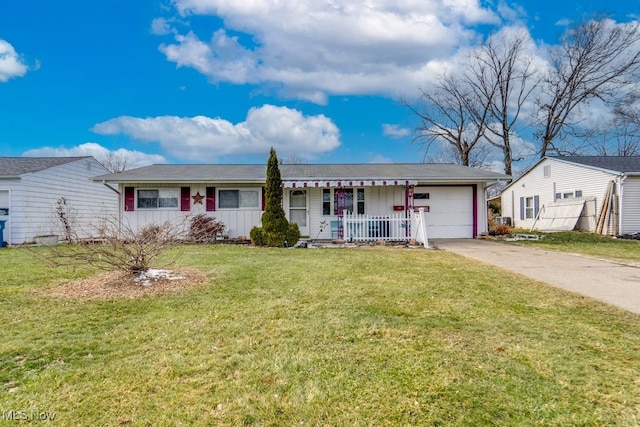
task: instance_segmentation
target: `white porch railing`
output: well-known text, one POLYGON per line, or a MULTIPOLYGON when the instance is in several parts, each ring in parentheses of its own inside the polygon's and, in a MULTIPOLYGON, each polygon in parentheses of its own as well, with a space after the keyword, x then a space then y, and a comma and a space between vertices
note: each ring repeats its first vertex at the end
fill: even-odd
POLYGON ((347 241, 374 241, 378 240, 395 241, 410 240, 409 229, 412 218, 407 218, 405 213, 392 214, 388 215, 361 215, 345 212, 343 218, 344 239, 347 241))

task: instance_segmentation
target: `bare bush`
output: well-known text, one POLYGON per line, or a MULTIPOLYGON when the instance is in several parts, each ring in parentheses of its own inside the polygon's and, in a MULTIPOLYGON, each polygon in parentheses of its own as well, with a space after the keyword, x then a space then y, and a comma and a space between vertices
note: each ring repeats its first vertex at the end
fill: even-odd
POLYGON ((217 236, 218 235, 224 232, 225 226, 221 221, 217 221, 215 217, 208 216, 204 214, 198 214, 191 218, 189 233, 190 241, 198 243, 207 243, 215 241, 217 236))
MULTIPOLYGON (((151 224, 135 231, 131 226, 114 218, 101 218, 99 226, 95 226, 95 239, 82 239, 70 228, 67 234, 69 244, 50 247, 44 252, 37 251, 46 261, 55 266, 64 266, 71 267, 88 265, 110 271, 119 270, 137 274, 149 270, 152 263, 156 263, 172 248, 184 242, 186 235, 185 218, 175 221, 166 221, 160 224, 151 224)), ((180 253, 176 252, 170 257, 163 257, 162 264, 157 268, 163 268, 174 263, 180 253)))
POLYGON ((500 224, 495 226, 489 231, 491 231, 496 235, 511 235, 513 230, 512 227, 506 224, 500 224))

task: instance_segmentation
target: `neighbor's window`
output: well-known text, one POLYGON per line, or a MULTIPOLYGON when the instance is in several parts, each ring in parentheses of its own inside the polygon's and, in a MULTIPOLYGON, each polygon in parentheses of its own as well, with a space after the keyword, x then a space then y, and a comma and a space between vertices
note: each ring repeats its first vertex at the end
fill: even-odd
POLYGON ((565 199, 577 197, 582 197, 582 190, 575 190, 575 191, 556 193, 555 196, 556 199, 565 199))
POLYGON ((534 198, 532 197, 529 197, 525 198, 525 219, 534 219, 534 198))
POLYGON ((141 189, 137 191, 137 207, 143 209, 176 208, 179 206, 180 188, 171 189, 141 189))
POLYGON ((259 190, 224 190, 220 189, 218 193, 218 203, 220 209, 236 209, 259 208, 259 190))

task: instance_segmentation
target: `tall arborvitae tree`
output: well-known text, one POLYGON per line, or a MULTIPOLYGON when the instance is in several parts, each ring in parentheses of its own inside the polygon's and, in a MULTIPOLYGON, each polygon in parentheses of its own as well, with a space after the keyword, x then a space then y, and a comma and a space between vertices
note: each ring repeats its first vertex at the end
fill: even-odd
POLYGON ((272 147, 267 165, 266 190, 266 203, 265 210, 262 216, 262 228, 254 227, 251 232, 251 237, 254 244, 271 246, 272 247, 281 247, 287 245, 294 245, 300 237, 300 233, 297 224, 289 224, 286 218, 284 210, 282 206, 283 195, 281 175, 279 168, 279 163, 276 152, 272 147))

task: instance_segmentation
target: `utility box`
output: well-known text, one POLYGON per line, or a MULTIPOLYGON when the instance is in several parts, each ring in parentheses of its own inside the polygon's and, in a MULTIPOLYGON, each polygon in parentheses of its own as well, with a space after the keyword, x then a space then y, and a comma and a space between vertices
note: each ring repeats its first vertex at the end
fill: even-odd
POLYGON ((503 225, 512 226, 512 224, 511 217, 505 217, 501 216, 499 217, 495 217, 494 220, 495 224, 498 225, 503 225))
POLYGON ((0 248, 2 248, 5 246, 4 243, 4 238, 3 233, 5 226, 6 220, 0 220, 0 248))

